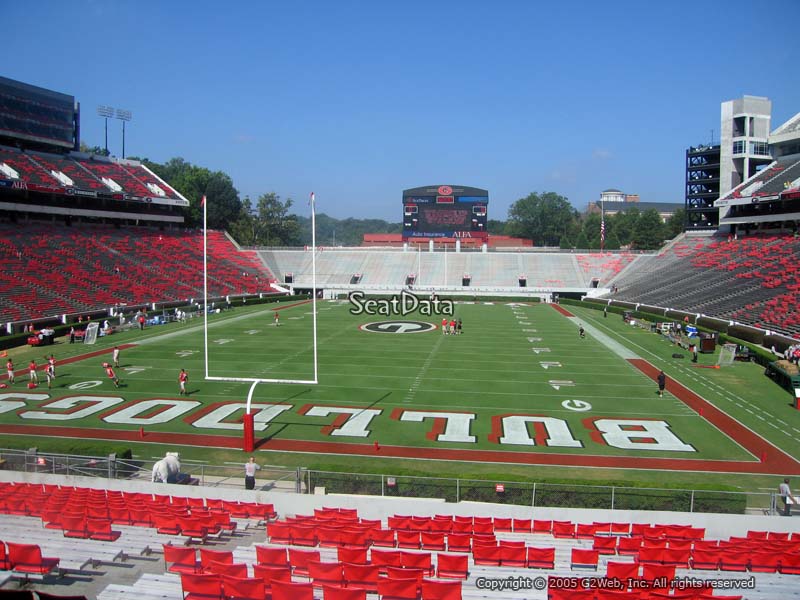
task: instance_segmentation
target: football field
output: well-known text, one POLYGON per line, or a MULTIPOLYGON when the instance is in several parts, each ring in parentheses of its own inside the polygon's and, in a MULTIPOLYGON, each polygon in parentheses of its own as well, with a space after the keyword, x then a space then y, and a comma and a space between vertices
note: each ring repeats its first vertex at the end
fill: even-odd
MULTIPOLYGON (((416 313, 403 315, 354 315, 351 302, 318 301, 318 385, 258 383, 252 396, 257 451, 324 455, 327 461, 345 464, 357 457, 506 465, 534 465, 720 473, 797 474, 800 422, 784 391, 762 376, 755 365, 738 365, 720 370, 694 368, 688 361, 671 359, 675 348, 659 336, 588 309, 536 304, 473 302, 455 304, 453 317, 464 322, 461 335, 443 335, 440 315, 416 313), (668 374, 667 389, 660 397, 655 378, 660 368, 668 374)), ((206 381, 202 318, 100 338, 96 346, 60 344, 51 347, 58 362, 53 387, 26 388, 27 369, 19 370, 16 383, 3 390, 0 406, 0 433, 9 440, 40 436, 122 441, 212 449, 241 449, 246 398, 251 378, 309 380, 314 376, 311 302, 240 308, 209 317, 208 374, 231 380, 206 381), (102 366, 114 345, 122 347, 117 389, 102 366), (178 374, 183 367, 189 374, 186 396, 179 394, 178 374)), ((24 349, 10 351, 18 369, 34 357, 40 364, 47 349, 24 349)), ((712 365, 716 357, 702 355, 701 364, 712 365)))

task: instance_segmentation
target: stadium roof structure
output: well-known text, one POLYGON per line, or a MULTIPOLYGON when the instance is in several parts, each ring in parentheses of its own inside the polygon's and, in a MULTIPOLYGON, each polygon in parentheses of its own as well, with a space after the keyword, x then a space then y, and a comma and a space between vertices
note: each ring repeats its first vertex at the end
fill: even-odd
POLYGON ((791 200, 800 200, 800 155, 795 154, 778 159, 716 201, 714 205, 721 209, 720 224, 736 224, 783 221, 800 219, 800 206, 775 206, 776 202, 791 200), (735 210, 736 206, 749 208, 735 210))
POLYGON ((771 133, 771 142, 776 136, 780 136, 788 134, 795 134, 800 133, 800 112, 799 112, 771 133))

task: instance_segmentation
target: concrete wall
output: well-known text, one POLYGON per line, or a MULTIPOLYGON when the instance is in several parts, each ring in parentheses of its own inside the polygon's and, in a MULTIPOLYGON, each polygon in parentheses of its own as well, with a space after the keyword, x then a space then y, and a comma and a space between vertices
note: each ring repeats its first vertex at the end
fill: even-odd
POLYGON ((67 477, 49 474, 0 471, 0 482, 44 483, 100 489, 165 494, 187 497, 205 497, 236 501, 273 503, 281 519, 287 515, 312 514, 315 508, 330 507, 356 508, 361 517, 369 519, 385 519, 392 515, 432 516, 437 514, 448 515, 479 516, 567 520, 578 523, 605 522, 627 522, 687 525, 705 528, 707 539, 726 539, 732 536, 744 536, 748 530, 800 532, 800 518, 776 516, 668 512, 664 511, 630 511, 589 509, 535 508, 498 504, 471 502, 449 503, 439 499, 390 498, 383 497, 350 495, 313 495, 257 490, 253 491, 153 483, 133 480, 112 480, 84 477, 67 477))

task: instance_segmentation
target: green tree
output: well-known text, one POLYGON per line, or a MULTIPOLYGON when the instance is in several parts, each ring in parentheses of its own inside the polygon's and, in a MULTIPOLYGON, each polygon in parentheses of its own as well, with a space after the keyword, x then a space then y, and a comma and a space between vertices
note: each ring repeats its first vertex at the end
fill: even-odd
POLYGON ((506 227, 506 222, 501 220, 493 219, 487 219, 487 233, 494 235, 505 235, 506 227))
POLYGON ((621 247, 620 242, 615 232, 611 231, 606 237, 604 248, 608 250, 617 250, 621 247))
POLYGON ((206 168, 193 165, 181 158, 173 158, 163 165, 143 159, 143 163, 189 200, 190 204, 186 212, 186 225, 195 227, 201 226, 203 221, 201 199, 205 195, 208 199, 207 213, 209 229, 226 229, 229 224, 241 216, 242 203, 230 177, 221 171, 213 172, 206 168))
MULTIPOLYGON (((329 245, 358 246, 363 243, 364 233, 402 233, 402 223, 391 223, 381 219, 358 219, 352 218, 338 219, 319 212, 316 216, 316 239, 318 245, 329 245)), ((298 221, 300 225, 302 245, 311 245, 311 217, 298 216, 298 221)))
POLYGON ((571 241, 569 237, 566 235, 562 235, 559 241, 559 248, 562 249, 570 249, 574 248, 574 246, 571 241))
POLYGON ((230 224, 227 229, 231 236, 244 246, 252 246, 256 245, 256 239, 255 235, 256 223, 255 215, 253 214, 252 203, 248 196, 242 202, 240 212, 235 221, 230 224))
POLYGON ((607 227, 609 219, 612 223, 611 225, 616 234, 621 245, 629 245, 633 239, 634 234, 640 215, 638 208, 632 207, 625 211, 614 215, 612 219, 607 216, 607 227))
POLYGON ((601 216, 597 213, 591 213, 583 217, 582 224, 582 231, 589 241, 589 248, 596 249, 600 248, 600 232, 601 216))
POLYGON ((90 147, 85 143, 81 141, 79 148, 80 152, 101 156, 107 156, 111 153, 104 148, 99 146, 94 146, 90 147))
POLYGON ((635 248, 640 249, 658 249, 663 243, 665 235, 665 227, 658 212, 654 209, 648 209, 642 213, 636 225, 633 237, 633 243, 635 248))
POLYGON ((576 220, 577 214, 566 198, 553 192, 539 193, 531 193, 525 198, 519 199, 509 208, 508 231, 509 235, 530 239, 537 245, 557 246, 562 235, 566 234, 571 223, 576 220))
POLYGON ((582 230, 578 235, 575 241, 574 247, 577 249, 588 249, 590 245, 589 241, 582 230))
POLYGON ((301 245, 300 227, 296 215, 288 214, 293 202, 289 197, 286 201, 282 201, 275 191, 260 195, 256 205, 256 236, 258 244, 269 246, 297 246, 301 245))
POLYGON ((682 208, 678 208, 667 221, 667 237, 671 239, 684 232, 686 225, 686 211, 682 208))

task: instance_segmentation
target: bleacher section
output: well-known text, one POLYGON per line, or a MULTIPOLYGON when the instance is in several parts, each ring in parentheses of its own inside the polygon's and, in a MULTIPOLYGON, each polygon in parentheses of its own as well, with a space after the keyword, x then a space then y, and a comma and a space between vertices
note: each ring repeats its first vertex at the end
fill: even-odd
POLYGON ((729 199, 738 199, 750 197, 756 200, 779 197, 784 191, 795 190, 799 186, 793 183, 800 179, 800 157, 794 156, 778 159, 759 172, 752 178, 741 184, 729 192, 722 200, 729 199))
MULTIPOLYGON (((0 322, 31 320, 43 317, 110 307, 116 304, 140 304, 203 297, 202 235, 196 232, 160 231, 145 229, 120 229, 90 226, 65 228, 34 226, 16 227, 3 224, 0 228, 0 322)), ((270 291, 271 275, 254 253, 239 252, 223 232, 208 231, 209 262, 209 295, 216 296, 270 291)))
POLYGON ((287 494, 280 504, 315 506, 309 514, 277 514, 272 503, 216 499, 200 488, 185 496, 180 486, 141 485, 142 492, 129 492, 51 483, 0 483, 0 523, 4 538, 0 545, 0 588, 10 577, 28 581, 42 592, 66 578, 75 591, 89 595, 100 565, 111 571, 130 557, 150 556, 148 571, 129 584, 115 582, 97 589, 97 600, 166 599, 235 597, 245 600, 282 599, 381 599, 448 600, 490 598, 494 600, 584 598, 589 600, 681 598, 685 600, 730 599, 764 600, 794 596, 800 572, 800 537, 789 520, 778 517, 740 517, 759 529, 737 527, 728 517, 707 521, 718 535, 721 525, 730 531, 724 538, 710 534, 706 527, 681 523, 612 520, 625 513, 608 514, 604 521, 557 519, 545 509, 483 505, 475 515, 465 506, 437 503, 436 514, 393 514, 390 507, 404 504, 403 499, 331 499, 350 506, 325 506, 326 499, 287 494), (489 589, 483 584, 489 579, 540 582, 525 588, 489 589), (584 589, 581 578, 618 578, 616 589, 584 589), (741 582, 743 589, 714 590, 712 581, 741 582), (692 590, 669 590, 670 581, 695 581, 692 590), (370 519, 358 514, 361 501, 370 502, 370 519), (265 533, 257 533, 259 524, 267 524, 265 533))
POLYGON ((181 204, 187 203, 183 197, 144 166, 134 161, 121 161, 108 159, 104 157, 90 157, 83 155, 60 155, 37 152, 22 152, 16 149, 0 146, 0 180, 5 180, 10 184, 16 184, 24 189, 57 190, 67 193, 81 190, 97 193, 142 199, 169 199, 181 204))
POLYGON ((800 251, 800 238, 784 235, 758 235, 740 239, 712 238, 687 238, 656 257, 636 261, 615 280, 618 290, 613 299, 696 312, 709 316, 728 319, 789 335, 800 333, 800 313, 796 310, 800 302, 800 264, 796 261, 800 251))
MULTIPOLYGON (((591 288, 593 279, 597 279, 601 288, 633 260, 634 256, 627 254, 598 254, 594 255, 536 252, 441 252, 362 249, 358 250, 326 249, 317 251, 316 263, 318 287, 347 286, 353 273, 361 273, 363 286, 403 287, 409 274, 417 275, 415 286, 461 286, 463 275, 470 275, 472 288, 518 287, 519 275, 526 275, 529 288, 561 289, 566 288, 591 288)), ((279 281, 283 281, 286 273, 293 273, 295 286, 311 286, 311 251, 275 250, 259 252, 279 281)))
POLYGON ((64 187, 61 183, 40 166, 31 161, 27 155, 19 151, 0 146, 0 178, 32 188, 39 187, 49 190, 64 187))

